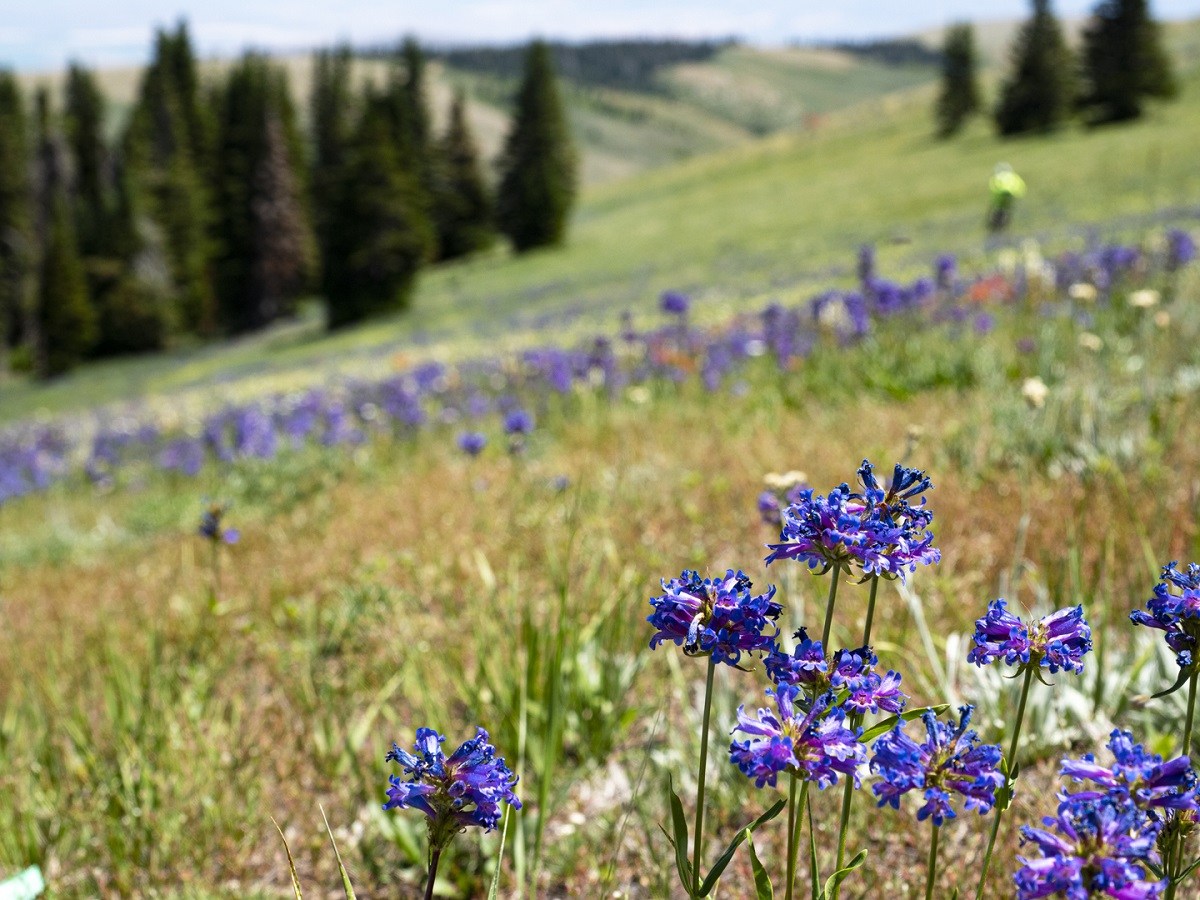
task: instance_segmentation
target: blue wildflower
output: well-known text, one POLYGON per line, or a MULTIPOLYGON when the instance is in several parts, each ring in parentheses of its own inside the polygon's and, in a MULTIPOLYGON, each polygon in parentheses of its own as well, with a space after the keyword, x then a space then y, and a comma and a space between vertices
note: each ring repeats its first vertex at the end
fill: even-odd
POLYGON ((824 694, 829 682, 828 672, 829 668, 822 643, 809 638, 806 629, 802 628, 793 634, 797 643, 790 655, 775 645, 764 660, 764 665, 770 678, 778 684, 801 685, 809 689, 809 693, 824 694))
POLYGON ((457 441, 458 447, 465 453, 472 457, 478 456, 485 448, 487 444, 487 437, 483 433, 475 431, 466 431, 459 435, 457 441))
POLYGON ((1170 229, 1167 233, 1167 258, 1166 267, 1168 271, 1175 271, 1194 260, 1197 255, 1197 247, 1195 241, 1188 232, 1180 229, 1170 229))
POLYGON ((240 539, 240 530, 233 528, 222 528, 222 521, 227 509, 226 504, 214 503, 206 506, 202 514, 198 531, 199 535, 215 544, 221 542, 229 545, 236 544, 240 539))
POLYGON ((764 524, 778 527, 782 524, 781 505, 777 496, 771 491, 763 491, 758 498, 757 505, 760 516, 764 524))
POLYGON ((1166 880, 1148 881, 1146 862, 1157 862, 1155 846, 1160 826, 1128 799, 1113 794, 1100 797, 1064 796, 1054 817, 1042 820, 1049 830, 1027 826, 1022 828, 1022 843, 1034 845, 1042 855, 1037 858, 1017 857, 1023 866, 1014 874, 1018 900, 1035 900, 1046 897, 1063 897, 1069 900, 1085 900, 1096 897, 1110 897, 1119 900, 1155 900, 1165 888, 1166 880))
POLYGON ((965 798, 965 809, 976 809, 982 815, 990 811, 995 802, 995 791, 1004 785, 1005 779, 1000 770, 1001 752, 999 746, 980 744, 977 734, 968 728, 973 706, 960 707, 960 721, 957 726, 939 721, 932 712, 926 712, 923 717, 928 739, 919 744, 906 734, 902 723, 876 741, 870 767, 882 779, 872 786, 881 807, 887 804, 898 810, 900 797, 912 790, 921 790, 926 801, 916 814, 919 821, 931 817, 935 826, 957 816, 951 804, 954 793, 965 798))
POLYGON ((1177 663, 1181 669, 1190 670, 1195 664, 1195 651, 1200 634, 1200 566, 1192 562, 1183 573, 1179 571, 1175 561, 1163 567, 1160 583, 1156 586, 1145 610, 1135 610, 1129 615, 1133 623, 1164 631, 1167 644, 1176 654, 1177 663))
POLYGON ((1068 607, 1045 616, 1030 626, 1007 610, 1004 598, 991 601, 984 617, 977 620, 973 646, 968 653, 968 661, 982 667, 1001 659, 1008 665, 1023 668, 1033 665, 1046 668, 1053 674, 1061 670, 1082 674, 1084 657, 1092 648, 1091 631, 1080 606, 1068 607))
POLYGON ((682 647, 687 655, 710 655, 715 662, 737 665, 743 653, 770 650, 778 630, 773 621, 782 613, 782 605, 773 600, 776 588, 770 585, 766 593, 753 595, 750 579, 740 571, 728 570, 722 579, 701 578, 697 571, 685 570, 679 578, 661 581, 664 595, 651 598, 650 603, 655 610, 646 620, 657 629, 650 642, 651 650, 667 639, 682 647))
POLYGON ((1103 790, 1073 792, 1072 797, 1097 799, 1102 796, 1116 794, 1128 798, 1140 809, 1156 816, 1155 810, 1197 810, 1200 806, 1197 797, 1197 777, 1188 757, 1182 756, 1165 763, 1161 756, 1147 752, 1143 745, 1135 743, 1129 731, 1114 730, 1107 745, 1114 758, 1112 767, 1101 767, 1090 753, 1077 760, 1065 759, 1062 763, 1062 775, 1081 781, 1089 781, 1103 790))
POLYGON ((844 710, 834 705, 832 695, 826 694, 816 699, 806 711, 796 703, 800 689, 791 685, 781 684, 765 693, 775 701, 776 710, 758 708, 756 718, 746 714, 744 706, 739 706, 734 734, 740 732, 751 737, 742 741, 732 741, 730 749, 731 761, 760 788, 768 784, 775 786, 778 775, 791 772, 823 789, 837 782, 838 774, 853 778, 856 786, 860 783, 859 767, 865 761, 866 751, 855 730, 846 727, 844 710))
POLYGON ((503 425, 504 431, 507 435, 526 435, 533 431, 534 423, 532 415, 520 408, 515 408, 506 414, 503 425))
POLYGON ((674 315, 681 316, 687 314, 690 308, 691 302, 690 298, 685 294, 675 291, 664 291, 660 298, 660 306, 663 312, 674 315))
POLYGON ((475 737, 466 741, 447 758, 440 747, 446 738, 433 729, 419 728, 411 754, 394 743, 385 760, 401 765, 402 776, 390 775, 384 810, 408 808, 418 809, 428 817, 431 850, 440 850, 460 830, 474 825, 488 831, 495 828, 501 817, 501 802, 520 810, 521 804, 513 791, 518 778, 495 753, 486 731, 478 727, 475 737))

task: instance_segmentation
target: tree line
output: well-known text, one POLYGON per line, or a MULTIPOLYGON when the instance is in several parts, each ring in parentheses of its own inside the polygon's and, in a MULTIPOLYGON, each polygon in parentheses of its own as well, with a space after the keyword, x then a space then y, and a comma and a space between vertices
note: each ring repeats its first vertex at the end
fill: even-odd
MULTIPOLYGON (((1163 47, 1158 24, 1152 18, 1147 0, 1101 0, 1084 29, 1079 53, 1072 52, 1048 0, 1032 0, 1032 16, 1022 26, 1010 50, 1009 71, 1001 85, 992 115, 997 131, 1004 136, 1052 132, 1079 114, 1088 125, 1096 126, 1140 118, 1149 98, 1171 99, 1179 90, 1168 55, 1163 47)), ((968 118, 984 109, 976 74, 977 62, 973 30, 969 24, 959 24, 947 30, 942 53, 942 86, 935 109, 938 135, 948 138, 961 130, 968 118)))
POLYGON ((69 68, 60 110, 42 88, 28 104, 13 73, 0 70, 0 369, 21 368, 49 378, 89 358, 154 351, 179 341, 247 333, 294 314, 300 299, 317 291, 324 297, 331 329, 408 306, 417 274, 425 264, 480 253, 504 235, 517 252, 561 242, 576 192, 576 162, 549 52, 537 41, 525 50, 524 73, 495 179, 488 177, 467 121, 465 96, 455 95, 443 131, 436 133, 427 95, 425 53, 412 38, 390 56, 386 76, 379 84, 352 77, 354 54, 346 47, 317 52, 306 128, 294 105, 285 70, 260 53, 246 53, 221 77, 202 80, 186 23, 158 32, 132 111, 114 138, 107 103, 92 72, 76 64, 69 68))

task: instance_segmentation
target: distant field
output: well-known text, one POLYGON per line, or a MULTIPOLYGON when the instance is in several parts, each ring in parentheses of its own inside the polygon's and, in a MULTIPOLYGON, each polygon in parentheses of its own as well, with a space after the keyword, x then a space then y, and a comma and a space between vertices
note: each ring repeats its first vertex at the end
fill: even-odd
MULTIPOLYGON (((1200 138, 1200 76, 1188 55, 1179 102, 1153 110, 1145 123, 1090 132, 1074 127, 1046 140, 999 142, 982 119, 957 140, 942 144, 930 138, 931 85, 869 100, 823 117, 816 128, 776 135, 585 190, 566 248, 514 258, 500 251, 480 259, 432 270, 422 277, 413 311, 332 336, 321 335, 318 317, 243 341, 143 360, 114 361, 90 367, 48 387, 11 382, 0 396, 0 420, 9 421, 37 410, 66 411, 97 403, 160 398, 179 392, 225 395, 248 389, 280 389, 323 380, 335 372, 392 365, 394 355, 451 357, 596 328, 613 329, 620 312, 650 310, 659 291, 672 288, 694 292, 701 311, 723 312, 770 297, 796 301, 848 273, 858 244, 878 241, 885 265, 909 272, 927 265, 934 252, 953 251, 977 260, 983 249, 982 220, 990 171, 1003 158, 1024 175, 1031 189, 1016 219, 1016 232, 1059 244, 1081 241, 1088 227, 1138 229, 1164 219, 1187 219, 1200 205, 1200 174, 1193 151, 1200 138)), ((682 117, 681 107, 659 97, 623 95, 620 101, 682 117)), ((736 47, 714 63, 714 71, 760 65, 736 47)), ((830 77, 843 60, 819 54, 808 59, 830 77)), ((794 68, 805 54, 781 53, 771 65, 794 68)), ((1174 30, 1177 45, 1196 39, 1197 28, 1174 30)))

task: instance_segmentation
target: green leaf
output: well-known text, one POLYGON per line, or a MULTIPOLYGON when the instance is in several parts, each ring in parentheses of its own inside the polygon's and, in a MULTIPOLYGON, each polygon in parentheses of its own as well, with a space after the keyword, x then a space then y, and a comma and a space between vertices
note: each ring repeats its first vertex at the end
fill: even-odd
POLYGON ((771 807, 737 834, 714 864, 702 883, 698 896, 705 897, 709 895, 731 860, 745 837, 763 824, 777 816, 786 807, 786 800, 780 799, 771 807))
POLYGON ((907 722, 917 718, 929 712, 939 715, 949 708, 949 704, 939 704, 932 706, 922 707, 909 710, 898 716, 894 715, 887 717, 864 731, 858 740, 862 743, 868 743, 883 734, 891 730, 901 721, 907 722))
POLYGON ((809 840, 811 900, 820 900, 819 893, 819 863, 816 844, 812 810, 812 803, 806 803, 807 811, 809 840))
POLYGON ((822 895, 824 899, 832 896, 835 889, 855 870, 862 866, 868 854, 867 849, 862 849, 854 856, 846 866, 833 873, 826 882, 822 895))
POLYGON ((749 850, 751 866, 756 890, 757 900, 774 900, 773 889, 769 875, 758 858, 751 835, 750 830, 746 829, 743 834, 749 850))
POLYGON ((506 839, 507 830, 512 809, 511 806, 506 809, 504 816, 500 839, 500 845, 496 862, 496 866, 488 893, 487 900, 497 900, 499 884, 506 839))
POLYGON ((1180 689, 1188 680, 1191 676, 1190 668, 1180 668, 1179 675, 1175 683, 1167 689, 1151 695, 1151 699, 1155 699, 1170 695, 1180 689))
POLYGON ((1176 884, 1180 884, 1185 879, 1193 873, 1200 865, 1200 858, 1198 858, 1191 862, 1186 869, 1179 873, 1176 879, 1176 884))
POLYGON ((674 837, 671 842, 674 848, 677 870, 682 884, 688 895, 692 896, 692 870, 688 860, 687 852, 688 838, 688 829, 681 801, 673 788, 673 781, 669 775, 668 784, 668 789, 674 833, 674 837))
POLYGON ((321 812, 331 843, 333 847, 338 867, 342 880, 344 893, 346 900, 356 900, 356 896, 347 872, 345 868, 326 816, 323 807, 319 803, 319 808, 321 812))
POLYGON ((292 855, 285 836, 277 822, 272 816, 271 820, 279 833, 284 846, 288 862, 294 893, 296 900, 302 900, 301 888, 292 855))

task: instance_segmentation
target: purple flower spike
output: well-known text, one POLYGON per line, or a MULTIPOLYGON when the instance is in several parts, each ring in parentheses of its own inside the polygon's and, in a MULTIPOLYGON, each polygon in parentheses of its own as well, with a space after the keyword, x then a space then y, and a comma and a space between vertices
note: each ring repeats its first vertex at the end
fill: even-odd
POLYGON ((999 746, 980 744, 976 732, 967 729, 973 707, 960 707, 960 721, 957 726, 939 721, 931 711, 923 716, 928 738, 919 744, 905 733, 903 722, 876 741, 870 767, 882 779, 872 787, 881 807, 887 804, 898 810, 900 797, 912 790, 922 790, 925 802, 916 815, 920 821, 930 817, 936 827, 957 816, 951 803, 955 793, 965 799, 965 809, 975 809, 982 815, 990 811, 995 801, 995 791, 1004 785, 1005 779, 1000 770, 1001 752, 999 746))
POLYGON ((1043 617, 1031 626, 1008 611, 1006 601, 998 599, 990 603, 984 617, 977 620, 973 646, 967 656, 968 661, 982 667, 1002 659, 1006 665, 1023 669, 1031 665, 1046 668, 1053 674, 1061 670, 1077 673, 1083 672, 1083 658, 1092 648, 1090 627, 1084 618, 1081 606, 1069 607, 1043 617))
POLYGON ((1149 881, 1145 863, 1158 860, 1154 845, 1161 827, 1129 800, 1116 795, 1088 796, 1063 796, 1056 815, 1043 820, 1046 828, 1022 827, 1022 843, 1034 845, 1042 855, 1037 858, 1017 857, 1023 866, 1014 874, 1018 900, 1057 897, 1082 900, 1107 897, 1119 900, 1155 900, 1166 887, 1166 881, 1149 881))
POLYGON ((790 771, 823 789, 836 783, 839 774, 853 778, 856 787, 860 782, 858 771, 866 756, 866 749, 858 739, 858 733, 844 725, 844 710, 832 705, 832 696, 827 694, 817 699, 807 711, 797 706, 799 688, 782 684, 765 693, 775 701, 776 710, 761 708, 753 718, 739 706, 734 734, 750 735, 747 740, 731 742, 730 760, 759 787, 776 784, 778 775, 790 771))
POLYGON ((687 655, 711 655, 715 662, 737 665, 743 653, 771 650, 778 629, 774 622, 782 612, 782 605, 774 601, 775 587, 770 585, 765 593, 754 596, 749 578, 741 571, 728 570, 722 579, 704 579, 696 571, 686 570, 677 578, 662 582, 663 595, 651 598, 650 603, 655 610, 646 620, 657 629, 650 642, 651 650, 667 639, 682 647, 687 655))
POLYGON ((1147 752, 1142 744, 1135 744, 1131 732, 1114 730, 1107 745, 1114 757, 1114 765, 1110 768, 1099 766, 1091 753, 1078 760, 1062 760, 1062 775, 1081 781, 1089 781, 1102 790, 1075 792, 1071 797, 1096 799, 1107 794, 1116 794, 1129 799, 1135 806, 1155 817, 1155 810, 1197 810, 1200 806, 1197 796, 1197 777, 1188 757, 1182 756, 1165 763, 1161 756, 1147 752))
POLYGON ((1163 631, 1168 645, 1176 654, 1177 663, 1181 669, 1191 672, 1195 664, 1195 652, 1200 633, 1200 566, 1193 562, 1181 573, 1175 561, 1163 567, 1160 583, 1156 586, 1145 610, 1135 610, 1129 615, 1134 624, 1143 625, 1163 631))
POLYGON ((469 431, 461 433, 458 437, 457 442, 459 447, 463 452, 472 457, 478 456, 485 448, 487 444, 487 438, 483 433, 474 431, 469 431))
POLYGON ((489 832, 496 827, 501 817, 501 802, 520 810, 521 804, 513 791, 518 778, 495 753, 486 730, 478 728, 475 737, 466 741, 447 758, 441 749, 445 738, 433 729, 421 728, 417 732, 412 754, 395 744, 386 756, 386 761, 395 762, 403 769, 402 776, 391 775, 384 810, 408 808, 418 809, 428 817, 431 848, 440 849, 459 831, 475 825, 489 832))

